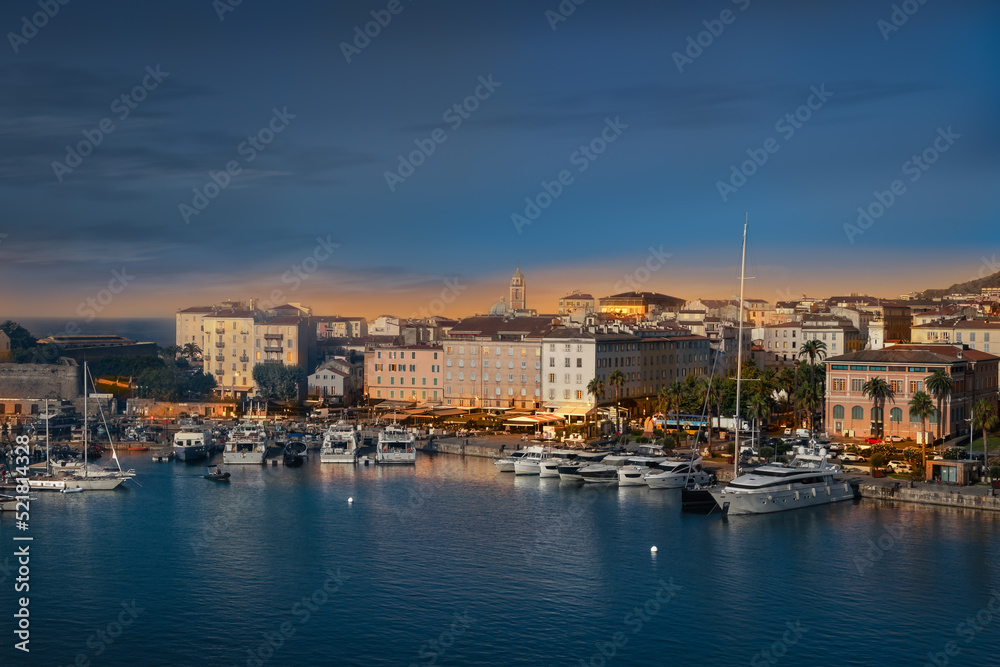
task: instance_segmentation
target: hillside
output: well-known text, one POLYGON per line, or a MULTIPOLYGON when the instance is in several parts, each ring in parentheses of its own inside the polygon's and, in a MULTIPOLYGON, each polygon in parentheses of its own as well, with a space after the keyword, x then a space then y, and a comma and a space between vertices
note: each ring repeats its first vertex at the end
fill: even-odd
MULTIPOLYGON (((1000 287, 1000 270, 991 275, 981 278, 961 283, 956 283, 945 289, 930 289, 926 290, 921 293, 921 298, 933 298, 953 293, 960 293, 964 294, 973 293, 979 293, 983 287, 1000 287)), ((995 267, 996 263, 984 263, 981 272, 995 267)))

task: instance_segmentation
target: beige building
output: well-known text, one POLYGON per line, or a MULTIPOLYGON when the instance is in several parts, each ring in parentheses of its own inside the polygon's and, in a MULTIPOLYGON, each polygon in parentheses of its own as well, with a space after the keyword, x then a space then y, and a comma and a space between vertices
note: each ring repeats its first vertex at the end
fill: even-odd
POLYGON ((206 342, 203 321, 204 316, 213 314, 213 307, 202 307, 198 306, 179 310, 176 314, 175 333, 176 345, 182 348, 189 343, 195 343, 204 353, 206 342))
POLYGON ((577 290, 571 294, 559 299, 558 315, 563 315, 570 314, 576 311, 582 311, 585 313, 592 313, 595 309, 595 300, 593 296, 589 294, 582 293, 577 290))
POLYGON ((201 318, 205 336, 203 348, 203 369, 206 374, 212 374, 216 381, 217 389, 222 396, 247 396, 254 388, 252 369, 254 362, 253 349, 254 324, 258 314, 249 310, 225 310, 206 314, 201 318))
POLYGON ((440 404, 444 393, 442 368, 444 356, 442 347, 429 345, 408 345, 404 346, 388 346, 366 351, 364 368, 365 392, 370 402, 384 404, 389 401, 388 408, 397 403, 401 407, 417 404, 440 404))
POLYGON ((941 342, 959 345, 968 345, 970 348, 993 354, 1000 353, 1000 320, 978 319, 941 322, 911 327, 911 335, 914 343, 930 343, 941 342))

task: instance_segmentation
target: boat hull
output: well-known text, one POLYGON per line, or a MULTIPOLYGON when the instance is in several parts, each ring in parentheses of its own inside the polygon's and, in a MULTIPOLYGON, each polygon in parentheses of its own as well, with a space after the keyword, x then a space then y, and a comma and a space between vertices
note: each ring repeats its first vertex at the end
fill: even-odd
POLYGON ((836 481, 829 484, 814 485, 791 489, 785 488, 768 492, 739 493, 727 492, 724 488, 711 492, 717 506, 732 515, 765 514, 850 500, 854 500, 854 493, 849 483, 836 481))
POLYGON ((223 454, 223 463, 229 465, 251 464, 258 465, 265 464, 266 450, 264 451, 225 451, 223 454))
POLYGON ((321 451, 319 457, 320 463, 342 463, 351 464, 356 462, 356 449, 355 452, 341 453, 325 453, 321 451))
POLYGON ((499 459, 493 462, 495 466, 499 472, 514 472, 515 468, 515 464, 513 460, 507 459, 499 459))
POLYGON ((208 455, 207 446, 203 445, 199 445, 195 446, 184 447, 174 446, 173 451, 177 460, 184 461, 195 461, 205 459, 208 455))
POLYGON ((711 483, 711 475, 702 472, 691 474, 678 474, 665 476, 647 475, 645 478, 645 482, 650 488, 659 489, 683 488, 687 486, 707 485, 711 483))
POLYGON ((533 461, 515 461, 514 468, 515 475, 540 475, 540 467, 538 459, 533 461))

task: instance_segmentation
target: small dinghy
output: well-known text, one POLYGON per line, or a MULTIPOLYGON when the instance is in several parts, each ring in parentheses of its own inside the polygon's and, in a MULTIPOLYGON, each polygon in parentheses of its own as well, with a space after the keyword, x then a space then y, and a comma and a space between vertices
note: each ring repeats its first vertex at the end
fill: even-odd
POLYGON ((228 482, 230 478, 230 473, 221 471, 217 466, 213 471, 203 476, 206 479, 214 481, 221 482, 225 481, 228 482))
POLYGON ((68 488, 64 488, 59 491, 62 493, 75 493, 82 492, 84 489, 81 487, 77 486, 77 487, 68 488))

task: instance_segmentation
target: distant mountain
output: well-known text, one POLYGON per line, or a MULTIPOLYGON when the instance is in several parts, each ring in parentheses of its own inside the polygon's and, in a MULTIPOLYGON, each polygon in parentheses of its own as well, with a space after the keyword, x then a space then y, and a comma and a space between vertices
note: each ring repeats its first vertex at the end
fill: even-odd
POLYGON ((962 283, 954 284, 945 289, 930 289, 926 290, 920 294, 921 298, 933 298, 943 296, 947 294, 956 293, 964 294, 979 293, 983 287, 1000 287, 1000 270, 991 275, 981 278, 962 283))

